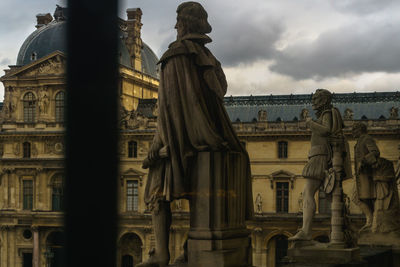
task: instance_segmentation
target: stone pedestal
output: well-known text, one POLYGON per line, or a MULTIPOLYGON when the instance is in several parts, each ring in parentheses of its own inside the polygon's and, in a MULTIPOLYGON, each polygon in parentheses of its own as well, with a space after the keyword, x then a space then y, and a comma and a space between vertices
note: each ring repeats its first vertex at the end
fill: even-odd
POLYGON ((251 246, 249 234, 245 224, 246 198, 246 159, 240 153, 226 152, 200 152, 198 158, 193 167, 191 186, 193 194, 190 204, 190 230, 188 236, 188 266, 195 267, 208 267, 212 266, 225 267, 238 267, 251 266, 251 246))
POLYGON ((328 243, 321 243, 314 241, 299 241, 291 243, 288 251, 288 258, 298 263, 307 263, 330 264, 345 264, 353 262, 358 262, 361 260, 360 255, 360 248, 337 248, 334 246, 332 246, 328 243))

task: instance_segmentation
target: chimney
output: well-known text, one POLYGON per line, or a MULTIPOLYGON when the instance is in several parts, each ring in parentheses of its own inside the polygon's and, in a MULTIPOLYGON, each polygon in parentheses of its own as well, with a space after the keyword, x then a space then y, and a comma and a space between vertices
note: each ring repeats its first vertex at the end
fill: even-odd
POLYGON ((37 21, 37 25, 34 27, 38 28, 42 28, 41 27, 46 25, 52 21, 53 19, 53 18, 50 13, 45 13, 47 14, 38 14, 36 15, 37 21))
POLYGON ((141 28, 142 24, 141 21, 142 12, 140 8, 130 8, 126 10, 128 19, 127 20, 127 38, 125 39, 125 43, 127 47, 130 54, 131 59, 131 63, 135 70, 142 71, 141 58, 142 41, 141 38, 141 28))

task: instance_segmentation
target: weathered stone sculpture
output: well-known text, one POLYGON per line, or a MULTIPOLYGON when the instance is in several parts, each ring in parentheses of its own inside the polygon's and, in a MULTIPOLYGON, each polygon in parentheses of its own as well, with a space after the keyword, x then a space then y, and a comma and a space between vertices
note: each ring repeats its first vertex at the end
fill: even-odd
POLYGON ((381 233, 388 233, 400 230, 400 223, 399 202, 394 167, 392 162, 380 157, 380 152, 373 138, 367 134, 367 126, 362 123, 358 122, 353 125, 352 131, 353 135, 357 140, 354 150, 356 180, 353 200, 360 208, 366 217, 366 224, 360 229, 360 233, 364 232, 381 233))
POLYGON ((298 203, 299 209, 298 213, 301 214, 303 213, 303 193, 301 192, 298 199, 298 203))
POLYGON ((290 238, 291 246, 288 251, 288 257, 298 262, 309 263, 328 264, 332 263, 339 264, 346 263, 359 259, 359 249, 354 247, 355 245, 351 236, 345 227, 347 222, 345 215, 344 198, 342 187, 342 180, 346 179, 351 177, 351 169, 348 144, 344 137, 342 130, 344 126, 339 110, 332 106, 331 102, 332 96, 330 92, 324 89, 318 89, 312 97, 312 106, 317 116, 316 122, 310 118, 306 118, 306 124, 311 130, 311 146, 308 163, 304 167, 302 176, 306 178, 306 182, 303 193, 303 225, 296 235, 290 238), (311 227, 316 208, 314 196, 317 191, 321 186, 327 194, 332 194, 332 203, 331 228, 330 241, 328 244, 319 242, 312 240, 311 227))
POLYGON ((262 198, 260 194, 257 194, 255 203, 256 207, 256 213, 261 214, 262 214, 262 198))
MULTIPOLYGON (((341 184, 340 182, 335 185, 335 179, 340 179, 344 178, 343 173, 350 168, 344 166, 348 163, 342 156, 345 149, 345 144, 342 133, 343 123, 340 112, 331 105, 332 94, 327 90, 318 88, 312 98, 312 106, 315 111, 318 118, 315 122, 311 117, 306 117, 306 124, 312 130, 311 143, 311 148, 309 154, 309 160, 303 170, 302 176, 306 178, 306 183, 303 194, 303 225, 300 231, 293 237, 288 240, 292 241, 301 240, 311 240, 311 227, 316 207, 314 196, 316 192, 323 183, 326 190, 332 191, 335 188, 340 191, 332 193, 337 197, 339 204, 337 206, 338 210, 333 209, 333 217, 335 210, 340 218, 343 209, 340 205, 342 199, 341 192, 341 184)), ((335 231, 334 226, 342 227, 342 225, 332 225, 332 229, 333 234, 341 235, 335 231)), ((340 235, 337 239, 344 239, 340 235)))
POLYGON ((206 34, 211 32, 211 27, 207 21, 207 13, 198 2, 184 2, 177 9, 177 40, 171 44, 160 60, 161 67, 158 106, 157 130, 145 164, 150 166, 145 193, 145 201, 152 210, 152 218, 155 237, 155 251, 146 262, 136 265, 141 267, 158 266, 166 266, 170 259, 168 248, 169 236, 169 228, 171 224, 171 201, 178 199, 190 199, 190 228, 187 253, 180 260, 188 260, 190 266, 249 266, 248 248, 249 244, 244 221, 253 214, 253 200, 251 194, 251 180, 248 155, 237 138, 223 104, 223 100, 227 87, 225 76, 219 62, 204 45, 212 41, 206 34), (225 249, 228 244, 230 249, 225 249))

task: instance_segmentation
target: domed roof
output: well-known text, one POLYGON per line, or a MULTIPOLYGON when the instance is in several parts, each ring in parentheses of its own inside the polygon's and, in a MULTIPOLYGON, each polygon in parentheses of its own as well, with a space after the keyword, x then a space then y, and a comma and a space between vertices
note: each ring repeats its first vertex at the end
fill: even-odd
MULTIPOLYGON (((22 66, 39 59, 55 51, 60 51, 66 53, 66 40, 67 21, 54 20, 46 25, 39 28, 29 35, 22 45, 18 54, 16 65, 22 66)), ((158 58, 148 45, 143 42, 143 47, 141 52, 142 60, 142 72, 143 72, 153 77, 158 78, 157 64, 158 58)), ((132 68, 129 52, 122 39, 119 39, 118 46, 120 55, 119 60, 120 64, 132 68)), ((123 34, 119 35, 123 37, 123 34)))

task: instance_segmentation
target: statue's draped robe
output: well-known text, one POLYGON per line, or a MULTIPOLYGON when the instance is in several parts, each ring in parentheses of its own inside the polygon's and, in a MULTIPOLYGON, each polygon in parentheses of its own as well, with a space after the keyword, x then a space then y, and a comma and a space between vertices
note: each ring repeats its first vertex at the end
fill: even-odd
POLYGON ((357 204, 360 199, 364 200, 367 199, 371 199, 375 200, 375 206, 383 211, 389 209, 394 194, 397 190, 395 182, 395 177, 393 163, 385 159, 380 157, 380 152, 373 138, 367 134, 363 134, 358 139, 354 149, 356 177, 356 190, 353 199, 357 204), (374 169, 373 163, 377 161, 377 165, 374 169), (362 163, 365 161, 371 163, 362 163))
POLYGON ((169 150, 168 158, 160 160, 150 167, 145 193, 145 202, 151 205, 160 200, 170 201, 177 199, 190 197, 190 168, 193 161, 199 151, 234 151, 242 153, 246 159, 247 178, 245 176, 247 187, 247 218, 252 215, 253 209, 251 187, 251 179, 249 159, 246 151, 242 146, 236 135, 224 106, 223 100, 227 87, 225 76, 218 61, 204 45, 212 40, 207 35, 189 34, 171 44, 160 60, 161 72, 158 100, 159 114, 157 120, 157 132, 153 140, 152 149, 159 149, 167 146, 169 150))

